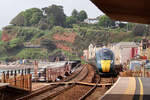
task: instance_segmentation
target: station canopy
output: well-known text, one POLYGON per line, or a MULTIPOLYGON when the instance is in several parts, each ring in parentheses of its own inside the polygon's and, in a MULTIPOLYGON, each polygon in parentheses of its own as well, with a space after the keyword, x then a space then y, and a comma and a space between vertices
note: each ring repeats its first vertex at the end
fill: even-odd
POLYGON ((91 0, 94 4, 108 16, 112 19, 115 20, 131 22, 147 24, 150 24, 150 0, 91 0))

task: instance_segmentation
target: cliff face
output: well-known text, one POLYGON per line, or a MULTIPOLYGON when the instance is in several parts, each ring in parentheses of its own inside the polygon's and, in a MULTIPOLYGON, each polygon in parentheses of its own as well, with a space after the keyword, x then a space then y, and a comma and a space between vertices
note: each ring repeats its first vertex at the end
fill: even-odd
POLYGON ((1 39, 3 42, 7 42, 11 40, 11 36, 8 34, 4 34, 3 32, 1 39))
POLYGON ((67 45, 67 43, 71 45, 72 43, 72 46, 75 41, 76 35, 76 33, 66 33, 66 32, 62 34, 55 34, 54 33, 53 38, 55 42, 55 45, 58 46, 56 47, 66 51, 72 52, 72 48, 67 45))
POLYGON ((3 42, 7 42, 11 40, 13 37, 14 36, 10 34, 6 31, 8 30, 4 30, 2 33, 1 39, 3 42))
POLYGON ((76 33, 64 33, 62 34, 55 34, 53 35, 53 39, 57 40, 58 41, 64 41, 72 43, 74 43, 76 35, 76 33))
MULTIPOLYGON (((76 45, 74 45, 76 42, 77 37, 78 39, 78 34, 70 29, 70 31, 68 31, 68 29, 63 28, 62 27, 63 31, 60 31, 58 28, 56 31, 52 30, 41 30, 37 28, 29 27, 23 27, 13 26, 9 27, 9 26, 3 30, 2 33, 2 41, 5 42, 9 42, 2 46, 0 47, 6 48, 7 53, 3 54, 6 55, 11 55, 11 57, 15 57, 18 58, 22 57, 27 58, 36 58, 36 57, 40 58, 42 57, 45 58, 45 56, 58 56, 57 54, 61 55, 62 54, 68 55, 69 53, 69 56, 75 53, 76 48, 81 48, 76 45), (25 48, 26 46, 24 45, 28 44, 34 47, 38 46, 37 45, 41 47, 39 48, 32 48, 27 49, 25 48), (55 47, 55 49, 51 49, 54 47, 55 47), (31 57, 34 56, 36 56, 35 57, 31 57), (46 53, 43 53, 44 52, 46 53), (25 54, 27 55, 24 55, 25 54), (37 56, 38 55, 40 56, 37 56)), ((1 55, 0 58, 1 60, 1 55)))
POLYGON ((7 42, 14 38, 16 38, 17 32, 16 31, 9 28, 4 28, 2 32, 1 40, 4 42, 7 42))

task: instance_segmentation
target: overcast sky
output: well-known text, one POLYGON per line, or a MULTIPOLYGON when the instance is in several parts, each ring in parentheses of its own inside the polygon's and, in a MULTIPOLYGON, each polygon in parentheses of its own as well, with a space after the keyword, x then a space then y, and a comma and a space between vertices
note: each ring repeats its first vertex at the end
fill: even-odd
POLYGON ((93 18, 98 16, 102 14, 102 13, 93 3, 92 4, 90 0, 1 0, 0 7, 0 29, 5 26, 8 25, 11 20, 12 19, 20 12, 26 10, 24 9, 34 8, 32 7, 40 8, 47 7, 53 4, 62 5, 64 7, 64 11, 67 16, 70 16, 73 9, 76 9, 80 11, 81 10, 85 10, 87 13, 89 17, 89 18, 93 18))

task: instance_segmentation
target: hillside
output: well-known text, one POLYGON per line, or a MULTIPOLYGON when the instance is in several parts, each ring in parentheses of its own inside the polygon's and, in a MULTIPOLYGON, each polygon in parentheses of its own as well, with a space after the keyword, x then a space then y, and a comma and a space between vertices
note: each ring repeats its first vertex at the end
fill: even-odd
POLYGON ((42 59, 49 58, 49 59, 53 58, 57 56, 65 56, 71 59, 75 59, 81 56, 82 56, 82 51, 87 48, 90 43, 101 44, 105 44, 114 42, 127 41, 137 41, 141 39, 141 37, 134 37, 131 31, 127 32, 121 31, 121 29, 112 29, 106 30, 102 28, 100 29, 94 29, 94 27, 86 28, 88 27, 83 27, 76 25, 72 28, 65 28, 58 26, 54 27, 50 30, 42 30, 38 28, 32 27, 9 26, 8 26, 3 29, 2 36, 2 41, 5 41, 0 44, 0 50, 1 56, 0 54, 0 59, 4 60, 5 59, 16 59, 23 58, 42 59), (40 48, 33 48, 35 47, 30 48, 26 48, 26 46, 39 46, 40 44, 40 48))
POLYGON ((0 29, 0 40, 1 42, 1 37, 2 31, 0 29))
MULTIPOLYGON (((0 54, 1 52, 0 58, 3 59, 12 58, 16 59, 21 58, 33 58, 31 59, 43 58, 43 59, 47 58, 51 56, 57 56, 61 55, 65 56, 69 56, 73 57, 73 53, 75 56, 75 48, 79 48, 78 47, 74 47, 74 44, 77 44, 76 38, 78 37, 76 32, 73 31, 73 29, 67 29, 60 27, 57 26, 55 27, 51 30, 46 30, 44 31, 34 27, 26 27, 12 26, 8 26, 4 28, 2 34, 2 41, 3 41, 0 45, 0 54), (26 46, 38 46, 36 45, 40 45, 40 48, 33 48, 35 47, 30 48, 26 48, 26 46)), ((79 44, 78 46, 80 46, 79 44)), ((75 57, 76 59, 76 56, 75 57)))
POLYGON ((48 59, 52 61, 58 56, 62 58, 62 60, 65 56, 67 59, 79 59, 82 55, 84 49, 87 49, 90 43, 104 45, 106 45, 110 43, 114 43, 122 41, 137 41, 137 42, 141 40, 142 36, 147 36, 148 39, 150 39, 150 26, 141 24, 129 23, 120 23, 122 22, 116 23, 118 22, 113 21, 105 15, 98 17, 98 23, 92 24, 84 22, 84 21, 87 17, 87 16, 86 12, 82 10, 83 11, 78 12, 77 10, 73 10, 71 16, 66 16, 63 11, 63 7, 62 6, 52 5, 53 6, 46 7, 41 9, 35 8, 28 9, 19 13, 10 23, 11 25, 7 26, 3 28, 2 33, 0 30, 0 60, 16 60, 21 58, 32 59, 48 59), (55 9, 57 9, 57 12, 55 12, 55 9), (58 20, 63 20, 64 21, 60 21, 58 20), (39 17, 36 16, 39 15, 39 17))

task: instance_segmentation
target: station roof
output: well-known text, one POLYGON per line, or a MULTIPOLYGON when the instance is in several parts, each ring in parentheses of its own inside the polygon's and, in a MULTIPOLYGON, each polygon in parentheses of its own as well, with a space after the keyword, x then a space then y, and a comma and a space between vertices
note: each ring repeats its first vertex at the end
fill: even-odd
POLYGON ((150 0, 91 0, 96 6, 112 19, 115 20, 131 22, 147 24, 150 24, 150 12, 149 14, 150 8, 150 0))

